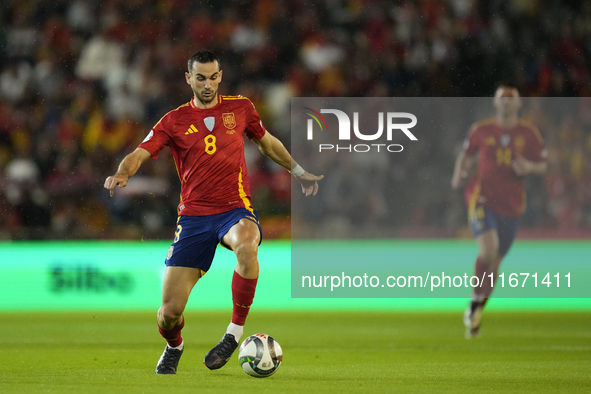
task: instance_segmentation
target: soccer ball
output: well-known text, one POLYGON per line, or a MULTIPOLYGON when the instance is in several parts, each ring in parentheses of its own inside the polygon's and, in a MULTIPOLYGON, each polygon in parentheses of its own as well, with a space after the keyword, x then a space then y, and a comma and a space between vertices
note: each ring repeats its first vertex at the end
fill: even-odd
POLYGON ((251 376, 261 378, 270 376, 276 372, 282 361, 283 352, 278 342, 272 337, 265 334, 259 333, 250 336, 243 341, 239 350, 239 363, 244 371, 251 376))

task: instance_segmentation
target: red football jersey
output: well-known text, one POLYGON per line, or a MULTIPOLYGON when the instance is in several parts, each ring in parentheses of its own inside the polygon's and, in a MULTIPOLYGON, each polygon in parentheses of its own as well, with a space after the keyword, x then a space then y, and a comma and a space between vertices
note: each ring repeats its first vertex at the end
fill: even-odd
POLYGON ((505 217, 517 217, 523 214, 525 210, 525 191, 523 183, 523 176, 518 176, 512 167, 513 160, 519 155, 530 161, 541 162, 546 159, 546 152, 543 141, 537 129, 532 125, 520 120, 516 126, 510 129, 505 129, 498 126, 494 118, 475 124, 470 131, 464 144, 464 152, 470 156, 479 153, 478 171, 470 181, 465 193, 466 203, 470 212, 479 204, 486 206, 505 217))
POLYGON ((139 146, 151 153, 153 158, 157 158, 160 151, 166 146, 170 147, 181 183, 181 196, 178 208, 179 216, 201 216, 217 214, 241 207, 252 210, 247 169, 245 163, 243 133, 249 138, 262 138, 266 131, 251 101, 243 96, 220 96, 218 104, 208 109, 200 109, 194 105, 193 100, 168 113, 158 122, 139 146))

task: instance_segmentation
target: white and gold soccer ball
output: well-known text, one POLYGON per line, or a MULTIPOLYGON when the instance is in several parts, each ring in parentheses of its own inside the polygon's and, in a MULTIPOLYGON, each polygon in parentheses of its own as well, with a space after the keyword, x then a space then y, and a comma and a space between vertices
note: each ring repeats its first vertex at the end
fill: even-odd
POLYGON ((243 341, 239 350, 239 362, 243 370, 251 376, 261 378, 270 376, 275 373, 281 364, 283 355, 282 349, 278 342, 272 337, 265 334, 259 333, 250 336, 243 341))

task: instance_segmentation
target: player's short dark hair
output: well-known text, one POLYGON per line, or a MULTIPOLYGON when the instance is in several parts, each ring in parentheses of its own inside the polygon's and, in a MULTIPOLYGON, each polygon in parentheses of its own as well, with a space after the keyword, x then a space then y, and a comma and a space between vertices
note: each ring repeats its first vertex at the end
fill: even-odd
POLYGON ((494 96, 499 90, 500 89, 505 89, 512 90, 516 92, 519 97, 520 95, 520 93, 516 86, 516 85, 509 83, 502 83, 498 85, 498 86, 495 90, 494 96))
POLYGON ((217 61, 219 67, 217 68, 221 70, 221 64, 219 58, 212 51, 208 50, 201 50, 190 57, 188 61, 188 71, 191 72, 193 63, 197 62, 202 64, 217 61))

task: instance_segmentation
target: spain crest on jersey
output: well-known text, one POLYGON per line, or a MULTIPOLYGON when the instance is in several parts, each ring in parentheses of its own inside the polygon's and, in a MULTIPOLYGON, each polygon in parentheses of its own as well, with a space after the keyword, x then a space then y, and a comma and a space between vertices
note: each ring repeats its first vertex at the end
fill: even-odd
POLYGON ((236 122, 234 113, 223 113, 222 116, 223 122, 225 127, 229 129, 234 129, 236 126, 236 122))

